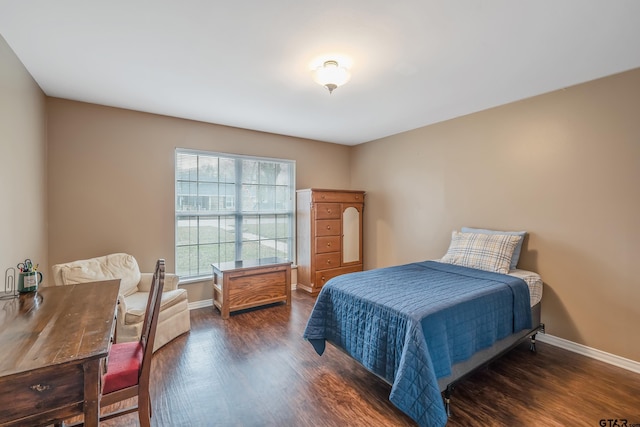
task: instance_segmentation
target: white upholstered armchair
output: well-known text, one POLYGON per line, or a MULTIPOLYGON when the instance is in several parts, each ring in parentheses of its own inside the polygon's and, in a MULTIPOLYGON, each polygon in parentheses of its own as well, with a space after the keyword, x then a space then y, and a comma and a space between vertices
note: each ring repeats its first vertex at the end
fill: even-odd
MULTIPOLYGON (((137 341, 140 337, 153 275, 152 273, 141 273, 134 257, 123 253, 117 253, 105 256, 55 265, 52 268, 54 281, 57 286, 113 279, 121 279, 118 308, 116 332, 117 342, 137 341)), ((176 337, 190 330, 190 320, 186 290, 178 288, 178 276, 166 273, 161 303, 159 319, 154 346, 154 351, 161 347, 176 337)))

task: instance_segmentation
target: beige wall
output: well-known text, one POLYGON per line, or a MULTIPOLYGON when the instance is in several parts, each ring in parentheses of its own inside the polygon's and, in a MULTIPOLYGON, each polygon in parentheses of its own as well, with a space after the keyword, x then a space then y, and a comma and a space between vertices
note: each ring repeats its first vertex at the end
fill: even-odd
POLYGON ((629 72, 357 146, 352 153, 352 187, 367 190, 365 217, 365 264, 370 268, 440 257, 447 251, 451 230, 466 226, 530 231, 519 266, 541 273, 545 283, 542 315, 549 334, 640 362, 640 278, 638 274, 640 227, 640 68, 629 72))
POLYGON ((2 37, 0 35, 0 268, 2 272, 3 281, 0 285, 0 291, 4 291, 4 272, 9 267, 15 267, 17 263, 28 257, 40 265, 40 269, 44 271, 46 281, 47 250, 46 193, 45 189, 46 167, 46 133, 45 96, 2 37))
MULTIPOLYGON (((269 157, 292 159, 296 161, 297 188, 315 186, 342 189, 349 181, 349 147, 246 130, 53 98, 48 98, 49 174, 49 257, 52 264, 117 252, 126 252, 135 256, 143 271, 151 271, 157 258, 165 257, 169 271, 175 271, 174 250, 174 151, 176 147, 269 157)), ((185 284, 191 302, 211 298, 210 283, 185 284)))

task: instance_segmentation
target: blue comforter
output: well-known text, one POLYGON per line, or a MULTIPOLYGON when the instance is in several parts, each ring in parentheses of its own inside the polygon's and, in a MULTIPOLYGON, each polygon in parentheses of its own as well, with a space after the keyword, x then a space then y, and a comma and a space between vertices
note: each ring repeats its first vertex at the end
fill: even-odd
POLYGON ((387 380, 392 385, 390 401, 422 426, 444 426, 447 419, 437 379, 451 374, 451 366, 470 357, 476 352, 511 334, 531 327, 531 315, 529 289, 524 281, 515 277, 431 261, 427 261, 343 275, 332 279, 323 286, 307 324, 304 336, 321 356, 327 340, 340 347, 371 371, 387 380))

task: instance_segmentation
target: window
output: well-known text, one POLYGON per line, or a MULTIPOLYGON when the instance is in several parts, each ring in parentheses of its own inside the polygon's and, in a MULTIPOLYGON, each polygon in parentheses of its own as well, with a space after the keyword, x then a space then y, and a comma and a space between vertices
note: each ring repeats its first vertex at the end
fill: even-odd
POLYGON ((279 257, 292 260, 293 249, 295 173, 295 161, 252 157, 178 149, 176 153, 175 174, 176 183, 175 198, 176 273, 183 278, 193 278, 211 275, 211 264, 225 261, 248 260, 269 257, 279 257))

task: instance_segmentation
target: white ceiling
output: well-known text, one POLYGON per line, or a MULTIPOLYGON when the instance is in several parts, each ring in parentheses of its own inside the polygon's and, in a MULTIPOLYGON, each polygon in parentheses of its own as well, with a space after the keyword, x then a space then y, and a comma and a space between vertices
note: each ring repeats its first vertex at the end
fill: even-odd
POLYGON ((328 0, 322 1, 300 0, 243 1, 237 0, 56 0, 0 0, 0 32, 47 95, 82 101, 348 145, 354 145, 630 69, 640 67, 640 0, 328 0), (342 54, 351 58, 351 81, 331 94, 312 80, 309 64, 320 55, 342 54))

